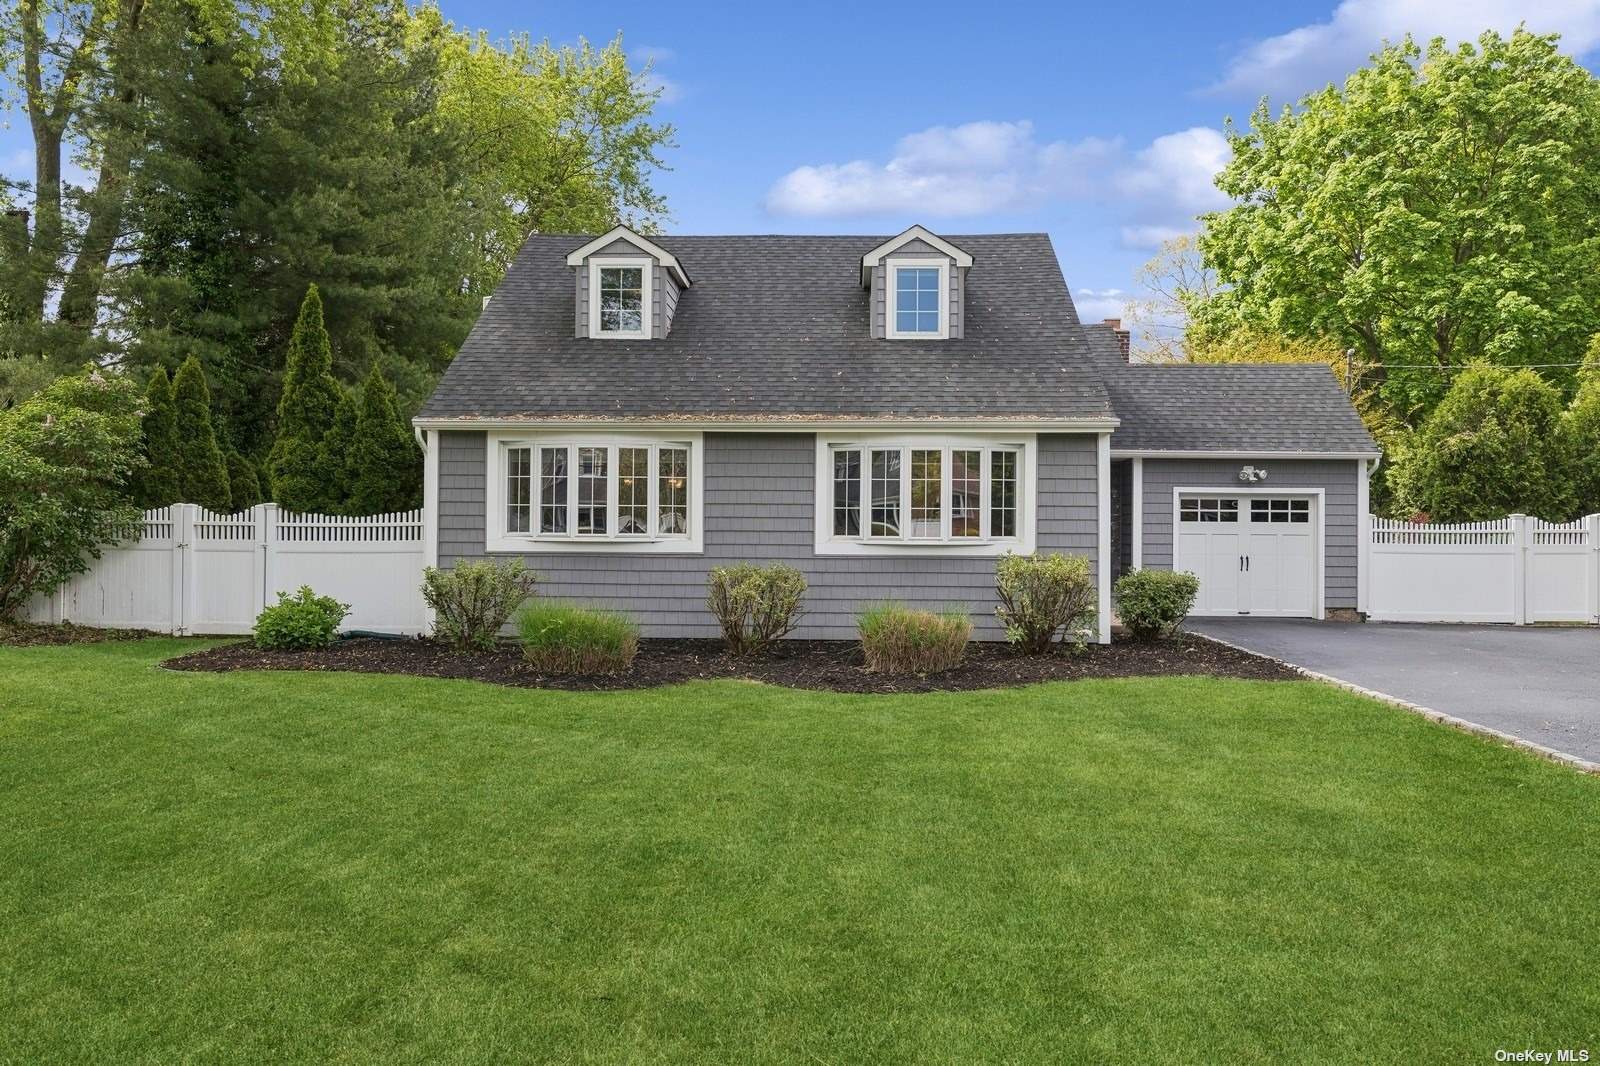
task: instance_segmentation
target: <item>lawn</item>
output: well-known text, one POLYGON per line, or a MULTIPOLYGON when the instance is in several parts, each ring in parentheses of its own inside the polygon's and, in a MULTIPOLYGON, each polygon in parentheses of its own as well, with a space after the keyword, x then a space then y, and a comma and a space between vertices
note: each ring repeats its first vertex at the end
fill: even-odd
POLYGON ((325 674, 174 674, 154 665, 186 645, 154 642, 0 651, 0 1061, 412 1062, 540 1059, 583 1062, 1242 1061, 1493 1060, 1496 1048, 1600 1047, 1595 915, 1600 914, 1600 781, 1316 684, 1170 679, 1058 683, 1011 691, 902 696, 842 696, 726 681, 620 694, 541 693, 466 682, 325 674))

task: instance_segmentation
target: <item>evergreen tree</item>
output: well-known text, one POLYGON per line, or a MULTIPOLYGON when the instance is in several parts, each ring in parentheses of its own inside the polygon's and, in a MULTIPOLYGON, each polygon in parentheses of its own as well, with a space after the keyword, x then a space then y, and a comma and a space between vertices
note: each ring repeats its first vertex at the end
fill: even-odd
POLYGON ((351 481, 349 514, 364 515, 403 511, 421 506, 421 455, 407 426, 396 413, 394 389, 375 366, 366 380, 349 458, 351 481))
POLYGON ((331 372, 332 355, 319 292, 313 283, 307 291, 289 341, 283 391, 278 408, 278 435, 269 455, 268 466, 272 497, 281 505, 293 511, 315 511, 334 502, 329 499, 326 474, 321 465, 321 443, 333 425, 342 392, 331 372))
POLYGON ((177 427, 172 384, 164 367, 158 367, 150 377, 146 391, 142 424, 142 450, 147 463, 135 476, 133 489, 136 503, 143 509, 164 507, 180 500, 177 466, 177 427))
POLYGON ((230 448, 226 454, 227 468, 232 506, 235 511, 243 511, 264 501, 255 465, 245 456, 236 449, 230 448))
POLYGON ((178 489, 183 502, 196 503, 214 512, 227 513, 231 510, 231 496, 226 461, 213 427, 210 410, 210 394, 200 362, 191 355, 180 368, 173 382, 177 445, 176 456, 178 489))
POLYGON ((342 389, 332 424, 324 437, 319 450, 319 460, 326 486, 322 509, 327 513, 357 513, 347 510, 352 487, 351 449, 354 441, 358 417, 358 405, 349 390, 342 389))

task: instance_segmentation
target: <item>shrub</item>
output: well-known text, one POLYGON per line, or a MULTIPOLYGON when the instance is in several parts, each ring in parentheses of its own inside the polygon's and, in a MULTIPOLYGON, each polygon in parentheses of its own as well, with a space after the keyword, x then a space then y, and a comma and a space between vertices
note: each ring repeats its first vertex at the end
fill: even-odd
POLYGON ((283 592, 278 593, 278 603, 263 610, 257 617, 254 630, 255 643, 258 647, 276 650, 291 650, 327 647, 333 642, 340 624, 349 612, 349 605, 341 603, 330 597, 316 595, 309 586, 302 586, 293 596, 283 592))
POLYGON ((1019 556, 1008 552, 996 562, 996 589, 1000 604, 995 613, 1005 627, 1007 639, 1029 653, 1046 652, 1059 632, 1065 631, 1064 638, 1081 647, 1084 633, 1096 624, 1097 596, 1088 560, 1081 556, 1054 554, 1035 556, 1019 556))
POLYGON ((765 567, 742 563, 734 566, 714 568, 710 573, 707 606, 717 618, 729 650, 734 656, 760 653, 794 629, 802 613, 801 604, 807 585, 799 571, 787 565, 775 564, 765 567))
POLYGON ((1121 576, 1114 586, 1114 600, 1122 624, 1135 639, 1143 641, 1156 640, 1173 634, 1192 608, 1199 586, 1198 578, 1189 573, 1135 568, 1121 576))
POLYGON ((622 672, 631 664, 638 650, 638 625, 624 615, 557 601, 533 601, 517 613, 517 622, 525 658, 540 673, 578 675, 622 672))
POLYGON ((865 610, 858 617, 858 627, 867 668, 871 671, 885 673, 933 673, 952 669, 961 662, 971 635, 971 622, 964 612, 953 610, 938 612, 912 609, 897 603, 884 603, 865 610))
POLYGON ((425 567, 422 593, 425 603, 435 612, 434 636, 461 651, 490 649, 496 644, 499 632, 519 605, 532 594, 538 577, 516 559, 504 564, 489 561, 463 562, 448 571, 425 567))

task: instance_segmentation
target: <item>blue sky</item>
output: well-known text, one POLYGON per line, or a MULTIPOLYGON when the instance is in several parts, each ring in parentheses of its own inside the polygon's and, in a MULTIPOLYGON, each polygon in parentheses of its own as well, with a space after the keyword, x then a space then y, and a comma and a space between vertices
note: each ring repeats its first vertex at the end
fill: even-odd
MULTIPOLYGON (((1327 0, 1308 2, 1146 0, 1143 4, 821 3, 748 5, 440 0, 449 19, 499 36, 521 30, 556 41, 607 40, 620 30, 632 57, 651 60, 665 92, 660 113, 678 128, 679 147, 667 154, 672 170, 659 176, 678 232, 895 232, 916 221, 942 233, 1039 229, 1050 233, 1084 319, 1116 314, 1138 268, 1164 236, 1191 228, 1193 215, 1219 203, 1209 178, 1227 157, 1220 131, 1224 117, 1245 118, 1263 93, 1280 103, 1349 71, 1387 35, 1471 37, 1488 26, 1507 31, 1523 18, 1536 30, 1562 32, 1570 50, 1593 65, 1600 39, 1600 0, 1327 0)), ((28 141, 20 115, 0 135, 0 167, 22 177, 28 141)))

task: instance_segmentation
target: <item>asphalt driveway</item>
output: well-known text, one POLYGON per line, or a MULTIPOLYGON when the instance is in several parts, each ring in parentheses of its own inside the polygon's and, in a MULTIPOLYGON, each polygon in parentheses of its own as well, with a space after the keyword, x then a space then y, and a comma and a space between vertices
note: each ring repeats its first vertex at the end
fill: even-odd
POLYGON ((1600 629, 1369 623, 1364 624, 1240 618, 1190 620, 1187 628, 1315 671, 1600 763, 1600 629))

